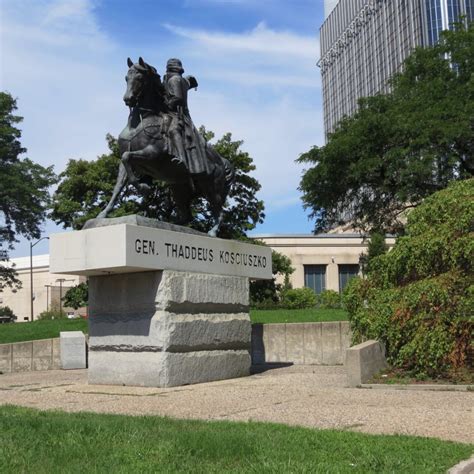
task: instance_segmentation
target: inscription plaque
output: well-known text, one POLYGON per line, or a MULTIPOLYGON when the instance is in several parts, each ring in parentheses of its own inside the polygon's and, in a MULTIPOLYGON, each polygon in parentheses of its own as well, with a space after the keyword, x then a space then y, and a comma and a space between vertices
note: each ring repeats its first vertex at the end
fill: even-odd
POLYGON ((254 279, 272 279, 271 248, 237 241, 213 238, 205 236, 127 224, 122 224, 107 227, 101 227, 59 234, 54 234, 50 237, 51 255, 50 268, 52 273, 64 274, 95 275, 118 273, 127 273, 150 270, 177 270, 194 272, 247 277, 254 279))

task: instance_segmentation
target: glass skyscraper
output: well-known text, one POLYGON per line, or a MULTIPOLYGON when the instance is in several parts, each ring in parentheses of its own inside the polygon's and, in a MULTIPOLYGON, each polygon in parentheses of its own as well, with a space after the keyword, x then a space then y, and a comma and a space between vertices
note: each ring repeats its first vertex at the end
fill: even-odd
POLYGON ((322 78, 324 117, 326 135, 331 132, 342 117, 346 115, 350 116, 356 111, 358 98, 388 91, 388 79, 401 68, 403 62, 415 47, 431 45, 437 42, 441 31, 452 27, 452 23, 458 20, 461 14, 471 20, 474 16, 474 0, 339 0, 335 7, 331 5, 331 10, 320 30, 321 57, 318 63, 321 69, 322 78))

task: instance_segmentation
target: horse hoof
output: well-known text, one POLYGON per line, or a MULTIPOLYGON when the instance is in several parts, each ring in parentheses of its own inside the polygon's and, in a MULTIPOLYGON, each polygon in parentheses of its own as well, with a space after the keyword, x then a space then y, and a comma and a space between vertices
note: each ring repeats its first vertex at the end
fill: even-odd
POLYGON ((208 236, 212 237, 216 237, 217 235, 217 231, 215 229, 211 229, 208 233, 208 236))
POLYGON ((147 184, 143 183, 140 183, 138 186, 138 190, 143 193, 149 193, 151 191, 151 187, 147 184))

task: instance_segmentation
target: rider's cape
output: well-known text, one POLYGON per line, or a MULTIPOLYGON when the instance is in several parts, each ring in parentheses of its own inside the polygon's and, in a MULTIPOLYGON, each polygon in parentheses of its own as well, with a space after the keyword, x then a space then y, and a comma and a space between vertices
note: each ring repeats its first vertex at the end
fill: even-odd
MULTIPOLYGON (((170 116, 179 123, 182 143, 186 154, 184 158, 187 167, 190 173, 194 175, 205 174, 211 174, 214 168, 214 163, 211 161, 207 152, 207 145, 204 139, 194 125, 190 116, 187 104, 187 93, 192 84, 189 80, 183 77, 179 74, 166 74, 164 78, 164 84, 167 95, 170 116)), ((170 144, 172 153, 178 156, 178 152, 170 139, 170 144)))

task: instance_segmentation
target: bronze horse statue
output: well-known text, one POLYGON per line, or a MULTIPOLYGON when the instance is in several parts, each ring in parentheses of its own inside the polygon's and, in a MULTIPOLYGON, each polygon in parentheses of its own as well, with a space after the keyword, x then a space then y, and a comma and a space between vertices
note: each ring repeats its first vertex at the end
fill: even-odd
POLYGON ((135 64, 128 58, 129 69, 126 78, 127 86, 124 98, 125 104, 131 108, 127 124, 120 134, 118 141, 121 157, 117 180, 110 201, 97 217, 105 218, 113 208, 117 199, 127 182, 135 186, 139 192, 146 193, 151 189, 145 180, 152 178, 166 182, 170 187, 177 214, 177 224, 186 225, 192 221, 191 202, 194 197, 204 197, 209 202, 214 225, 209 232, 209 236, 216 236, 223 219, 223 208, 235 175, 233 167, 228 160, 222 157, 195 131, 197 136, 203 141, 200 145, 204 147, 206 156, 209 161, 206 173, 191 174, 185 161, 174 153, 167 132, 170 120, 165 88, 155 68, 144 62, 142 58, 135 64))

